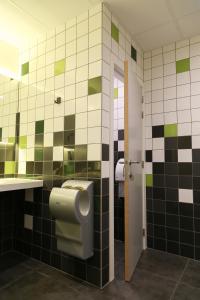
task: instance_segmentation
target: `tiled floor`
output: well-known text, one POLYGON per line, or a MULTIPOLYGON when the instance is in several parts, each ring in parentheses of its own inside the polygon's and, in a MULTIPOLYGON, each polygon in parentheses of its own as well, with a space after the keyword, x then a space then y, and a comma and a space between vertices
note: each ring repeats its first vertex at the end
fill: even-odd
POLYGON ((136 270, 130 283, 126 283, 119 279, 113 282, 102 290, 87 286, 81 282, 77 282, 71 279, 64 274, 48 266, 34 260, 25 258, 15 253, 5 256, 0 259, 0 300, 7 300, 69 300, 73 299, 90 300, 107 300, 111 299, 116 300, 194 300, 200 299, 200 262, 170 254, 148 249, 144 251, 136 270))

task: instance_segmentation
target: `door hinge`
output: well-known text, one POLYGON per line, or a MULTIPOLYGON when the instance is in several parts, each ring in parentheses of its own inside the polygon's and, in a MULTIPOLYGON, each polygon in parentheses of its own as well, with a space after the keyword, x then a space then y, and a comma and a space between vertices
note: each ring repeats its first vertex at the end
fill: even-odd
POLYGON ((143 232, 143 236, 147 235, 146 234, 146 232, 144 228, 143 227, 142 234, 143 232))
POLYGON ((141 114, 143 120, 144 117, 144 113, 143 110, 141 114))
POLYGON ((144 102, 144 96, 142 96, 141 101, 142 105, 144 102))
POLYGON ((144 168, 144 161, 142 161, 141 164, 142 168, 144 168))

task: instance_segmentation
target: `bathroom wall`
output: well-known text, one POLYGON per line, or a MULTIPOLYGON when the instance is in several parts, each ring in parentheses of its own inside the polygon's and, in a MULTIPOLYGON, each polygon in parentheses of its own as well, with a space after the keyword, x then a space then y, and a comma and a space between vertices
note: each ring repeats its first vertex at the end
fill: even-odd
MULTIPOLYGON (((124 158, 124 86, 123 79, 119 78, 119 74, 115 73, 114 82, 114 172, 117 163, 120 158, 124 158)), ((123 183, 120 183, 115 180, 114 187, 114 235, 116 240, 124 241, 124 206, 123 183), (122 187, 119 191, 119 183, 122 187)))
POLYGON ((197 259, 200 259, 200 154, 200 37, 195 37, 188 40, 179 41, 144 54, 145 112, 146 173, 147 220, 148 247, 166 251, 197 259))

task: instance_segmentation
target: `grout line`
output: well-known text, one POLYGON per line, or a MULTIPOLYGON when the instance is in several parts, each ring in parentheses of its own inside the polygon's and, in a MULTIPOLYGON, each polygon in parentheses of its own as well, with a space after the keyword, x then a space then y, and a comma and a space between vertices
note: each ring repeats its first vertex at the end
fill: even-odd
POLYGON ((179 284, 180 284, 186 269, 187 268, 190 261, 190 259, 187 259, 187 261, 183 270, 178 280, 175 285, 174 289, 170 298, 170 300, 173 300, 174 298, 175 293, 179 284))

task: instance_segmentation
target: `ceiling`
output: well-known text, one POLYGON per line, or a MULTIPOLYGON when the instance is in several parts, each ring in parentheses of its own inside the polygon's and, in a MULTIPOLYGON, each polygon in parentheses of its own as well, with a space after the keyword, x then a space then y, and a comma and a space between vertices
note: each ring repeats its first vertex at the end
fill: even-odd
MULTIPOLYGON (((105 0, 114 14, 124 26, 131 34, 134 40, 146 51, 152 49, 168 44, 175 41, 187 38, 200 34, 200 0, 105 0)), ((6 39, 19 47, 28 39, 32 39, 42 33, 53 28, 80 14, 91 7, 101 2, 101 0, 24 0, 0 0, 0 38, 6 39)))

